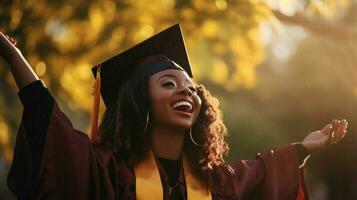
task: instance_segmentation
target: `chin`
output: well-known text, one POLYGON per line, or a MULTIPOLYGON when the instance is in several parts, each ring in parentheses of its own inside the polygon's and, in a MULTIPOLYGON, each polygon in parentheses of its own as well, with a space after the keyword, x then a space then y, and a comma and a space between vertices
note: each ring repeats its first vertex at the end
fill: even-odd
POLYGON ((187 130, 191 129, 193 127, 193 123, 191 122, 177 122, 176 124, 175 122, 175 127, 187 130))
POLYGON ((175 129, 184 130, 188 130, 192 128, 195 122, 194 118, 190 117, 191 118, 173 117, 169 117, 165 119, 162 119, 162 123, 167 125, 175 129))

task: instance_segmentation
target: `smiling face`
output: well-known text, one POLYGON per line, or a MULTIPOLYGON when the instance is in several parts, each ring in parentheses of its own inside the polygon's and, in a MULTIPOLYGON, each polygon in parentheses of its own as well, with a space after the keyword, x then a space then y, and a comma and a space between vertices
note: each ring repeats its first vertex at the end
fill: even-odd
POLYGON ((150 105, 150 113, 153 120, 153 126, 163 126, 175 128, 190 129, 196 121, 201 108, 201 100, 196 93, 196 89, 190 78, 185 71, 170 69, 156 73, 149 78, 149 95, 151 104, 150 105))

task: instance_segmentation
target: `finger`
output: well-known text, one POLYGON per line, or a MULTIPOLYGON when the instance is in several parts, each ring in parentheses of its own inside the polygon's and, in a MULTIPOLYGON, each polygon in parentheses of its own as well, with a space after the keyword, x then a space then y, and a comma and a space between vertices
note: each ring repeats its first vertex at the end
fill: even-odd
POLYGON ((344 138, 347 134, 347 130, 344 130, 343 134, 341 135, 340 139, 344 138))
POLYGON ((348 125, 348 123, 346 119, 342 119, 344 120, 341 120, 343 125, 343 128, 346 129, 347 129, 348 125))
POLYGON ((347 120, 345 119, 341 119, 343 120, 339 120, 340 125, 347 126, 348 124, 347 120))
POLYGON ((346 136, 346 133, 342 134, 342 135, 338 137, 334 137, 332 141, 331 139, 331 144, 335 144, 339 142, 341 140, 346 136))
POLYGON ((335 131, 337 135, 337 137, 338 137, 343 134, 344 134, 347 127, 347 121, 345 120, 342 120, 338 121, 338 124, 335 131))
POLYGON ((347 134, 347 131, 345 130, 343 135, 341 136, 340 140, 344 138, 347 134))
POLYGON ((334 139, 336 134, 336 132, 335 134, 336 130, 336 129, 338 125, 338 121, 339 120, 335 119, 333 120, 332 120, 331 124, 331 128, 329 133, 328 134, 329 139, 328 140, 327 144, 334 144, 332 143, 336 141, 334 139))
POLYGON ((18 44, 17 43, 16 39, 15 39, 12 37, 7 35, 9 41, 14 45, 18 44))
POLYGON ((347 132, 346 127, 347 129, 347 121, 345 120, 341 120, 337 122, 339 123, 338 124, 334 133, 335 133, 332 138, 332 139, 331 143, 335 144, 336 143, 342 139, 346 134, 347 132))
POLYGON ((332 131, 332 136, 334 136, 334 135, 337 130, 339 124, 339 120, 335 119, 332 121, 332 128, 331 133, 332 131))
POLYGON ((337 119, 333 119, 335 120, 332 120, 331 125, 332 123, 332 129, 335 130, 338 124, 338 120, 337 119))
POLYGON ((6 34, 4 34, 1 32, 0 31, 0 35, 5 38, 7 39, 5 40, 8 40, 11 44, 16 45, 17 44, 17 40, 10 36, 6 34))

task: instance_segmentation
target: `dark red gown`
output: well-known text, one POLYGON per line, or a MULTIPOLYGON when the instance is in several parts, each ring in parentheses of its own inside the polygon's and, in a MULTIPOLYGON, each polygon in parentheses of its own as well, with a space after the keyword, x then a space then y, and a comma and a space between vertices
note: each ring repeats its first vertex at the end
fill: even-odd
MULTIPOLYGON (((12 192, 20 199, 120 199, 135 200, 135 177, 133 168, 123 161, 110 150, 96 147, 92 145, 86 134, 74 129, 70 121, 61 110, 41 82, 37 81, 26 87, 18 94, 24 106, 23 117, 18 131, 13 162, 8 178, 8 185, 12 192), (45 128, 41 128, 43 123, 49 123, 45 128), (49 110, 46 115, 45 109, 49 110)), ((299 159, 296 145, 288 145, 282 148, 259 154, 255 160, 239 161, 231 165, 235 172, 230 181, 234 183, 233 190, 226 190, 221 187, 212 186, 211 191, 214 200, 220 200, 237 199, 242 200, 249 199, 282 200, 308 199, 308 194, 305 187, 302 169, 299 169, 299 159)), ((169 186, 168 179, 162 167, 158 162, 159 170, 162 182, 165 200, 169 199, 169 186)), ((181 170, 178 180, 182 194, 186 195, 185 179, 181 170)))

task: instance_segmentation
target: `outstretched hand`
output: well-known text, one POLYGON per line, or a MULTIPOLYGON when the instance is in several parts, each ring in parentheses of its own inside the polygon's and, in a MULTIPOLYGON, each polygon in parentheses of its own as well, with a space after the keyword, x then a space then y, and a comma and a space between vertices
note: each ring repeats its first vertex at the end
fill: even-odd
POLYGON ((302 143, 302 144, 310 154, 314 152, 322 149, 329 145, 338 143, 346 134, 348 132, 346 131, 348 123, 345 119, 342 120, 334 120, 323 128, 321 130, 315 131, 306 136, 302 143))
POLYGON ((16 40, 0 32, 0 57, 1 57, 9 64, 12 74, 19 89, 21 89, 27 85, 39 79, 35 72, 34 72, 32 68, 19 49, 15 46, 16 44, 16 40))
POLYGON ((0 32, 0 57, 2 57, 6 60, 8 60, 13 52, 17 51, 16 45, 17 41, 11 37, 0 32))

